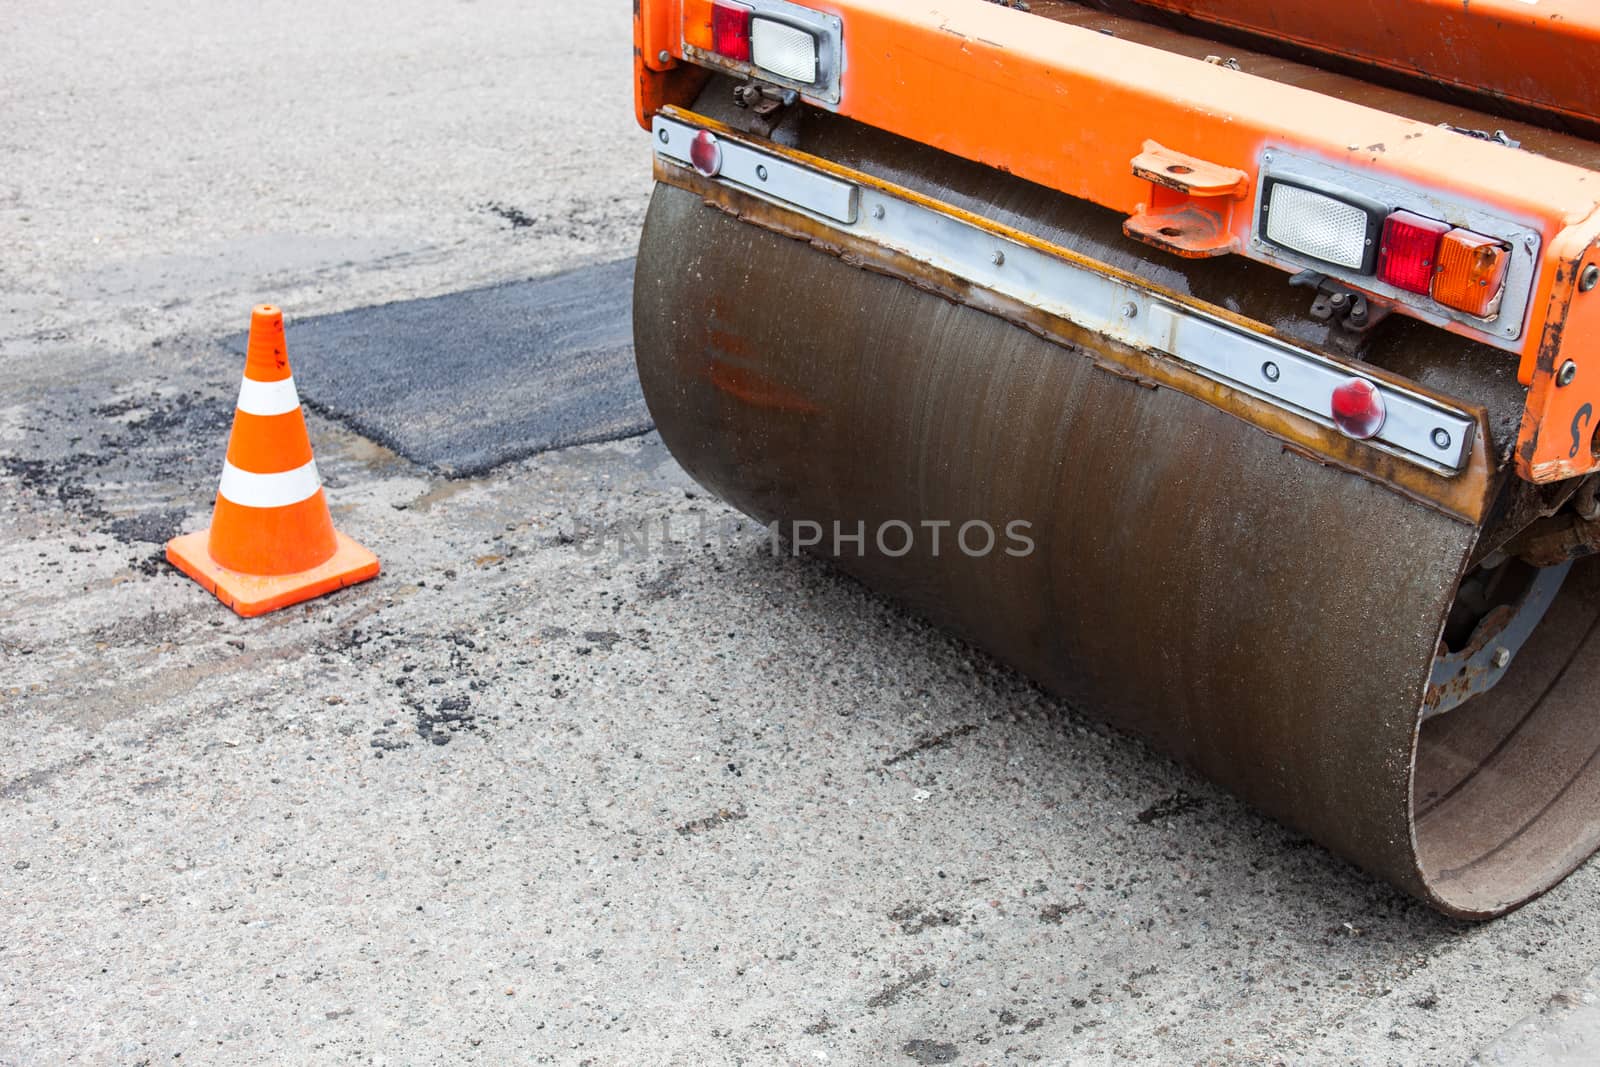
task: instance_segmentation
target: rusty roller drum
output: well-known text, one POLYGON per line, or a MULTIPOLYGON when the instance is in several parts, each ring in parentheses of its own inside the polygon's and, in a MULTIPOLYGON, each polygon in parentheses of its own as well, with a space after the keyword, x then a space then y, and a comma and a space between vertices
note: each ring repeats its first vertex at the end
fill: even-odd
MULTIPOLYGON (((847 543, 836 564, 1115 725, 1141 735, 1249 802, 1394 885, 1457 917, 1501 914, 1552 886, 1593 851, 1600 831, 1595 694, 1600 691, 1600 569, 1581 561, 1498 686, 1424 722, 1421 711, 1441 633, 1482 529, 1403 491, 1307 456, 1232 410, 1117 373, 1097 358, 1095 336, 1048 340, 1024 322, 857 264, 825 247, 753 224, 685 188, 657 183, 640 246, 635 301, 637 364, 650 410, 672 454, 706 488, 760 521, 861 524, 982 519, 997 529, 1024 519, 1036 549, 1026 556, 934 551, 925 536, 901 557, 847 543)), ((1309 297, 1276 272, 1235 258, 1181 262, 1123 238, 1119 220, 1094 206, 820 113, 782 134, 807 151, 1009 224, 1180 292, 1232 307, 1312 345, 1326 341, 1326 327, 1305 317, 1309 297)), ((1485 405, 1492 439, 1511 440, 1522 397, 1500 354, 1408 321, 1390 320, 1367 357, 1432 388, 1485 405)))

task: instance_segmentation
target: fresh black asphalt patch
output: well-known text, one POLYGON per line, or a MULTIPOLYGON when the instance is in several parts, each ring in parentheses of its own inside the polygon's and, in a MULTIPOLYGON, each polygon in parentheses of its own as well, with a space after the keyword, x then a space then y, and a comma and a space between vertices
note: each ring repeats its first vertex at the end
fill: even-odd
MULTIPOLYGON (((555 448, 634 436, 652 427, 636 377, 631 343, 631 296, 634 262, 629 259, 531 280, 305 319, 286 318, 289 355, 301 401, 421 465, 450 476, 475 475, 512 460, 555 448)), ((243 355, 247 335, 226 338, 229 351, 243 355)))

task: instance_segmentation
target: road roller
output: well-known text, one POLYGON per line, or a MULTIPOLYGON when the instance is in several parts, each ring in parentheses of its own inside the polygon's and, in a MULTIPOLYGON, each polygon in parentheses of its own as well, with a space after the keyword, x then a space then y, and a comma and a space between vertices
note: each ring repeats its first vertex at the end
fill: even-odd
POLYGON ((1452 917, 1490 918, 1558 884, 1600 844, 1600 77, 1600 10, 1588 0, 1356 0, 1333 9, 1313 0, 635 0, 635 98, 656 178, 639 248, 633 308, 638 374, 662 439, 693 478, 738 509, 1033 678, 1080 710, 1139 736, 1330 850, 1452 917))

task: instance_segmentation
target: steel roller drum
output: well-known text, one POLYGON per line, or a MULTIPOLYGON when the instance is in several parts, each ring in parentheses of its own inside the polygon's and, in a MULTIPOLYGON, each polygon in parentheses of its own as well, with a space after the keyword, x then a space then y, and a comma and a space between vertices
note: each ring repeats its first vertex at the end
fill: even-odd
MULTIPOLYGON (((658 183, 640 244, 635 295, 636 353, 645 396, 665 442, 690 475, 727 502, 764 522, 806 520, 869 530, 863 553, 849 542, 836 564, 1018 668, 1087 712, 1139 735, 1342 856, 1450 914, 1494 916, 1547 889, 1590 855, 1600 838, 1600 715, 1599 568, 1581 561, 1499 686, 1425 723, 1419 714, 1441 630, 1481 528, 1414 496, 1304 455, 1239 415, 1174 390, 1106 371, 1089 337, 1067 347, 1009 320, 736 217, 684 188, 658 183), (1024 519, 1034 551, 972 555, 919 537, 904 556, 883 552, 870 533, 889 521, 976 520, 999 530, 1024 519)), ((1117 219, 1089 205, 826 115, 813 115, 792 136, 805 151, 890 180, 1248 315, 1318 344, 1305 296, 1275 271, 1233 258, 1186 264, 1122 238, 1117 219)), ((1521 392, 1475 345, 1413 323, 1392 321, 1369 358, 1431 387, 1485 405, 1494 444, 1513 438, 1521 392)))

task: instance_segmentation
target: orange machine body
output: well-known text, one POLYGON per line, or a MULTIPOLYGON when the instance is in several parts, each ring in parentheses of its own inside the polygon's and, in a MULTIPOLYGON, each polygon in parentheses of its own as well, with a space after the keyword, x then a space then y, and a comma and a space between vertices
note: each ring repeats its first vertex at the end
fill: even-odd
POLYGON ((1600 124, 1600 83, 1593 63, 1579 61, 1600 47, 1600 7, 1591 0, 1377 0, 1346 0, 1332 18, 1327 3, 1301 0, 1133 0, 1140 5, 1249 34, 1290 42, 1310 52, 1376 66, 1406 77, 1415 77, 1473 92, 1490 92, 1505 100, 1579 124, 1600 124))
MULTIPOLYGON (((1600 244, 1600 173, 1581 164, 1469 136, 1448 128, 1073 24, 979 0, 819 0, 804 6, 841 19, 844 55, 838 102, 821 104, 848 117, 1123 213, 1128 234, 1182 256, 1245 255, 1292 270, 1252 243, 1264 156, 1283 150, 1385 181, 1433 191, 1513 220, 1537 243, 1538 269, 1524 320, 1498 342, 1531 392, 1515 459, 1521 476, 1543 482, 1600 469, 1593 433, 1573 450, 1570 419, 1585 404, 1600 410, 1600 334, 1576 326, 1577 280, 1600 244), (1577 369, 1562 387, 1553 382, 1569 362, 1577 369), (1558 434, 1545 419, 1565 420, 1558 434)), ((704 73, 686 59, 711 50, 711 0, 636 0, 636 101, 641 124, 667 104, 688 105, 704 73)), ((1517 9, 1515 24, 1474 17, 1467 49, 1524 70, 1516 55, 1491 48, 1498 24, 1514 43, 1530 32, 1542 48, 1553 34, 1600 59, 1600 19, 1583 0, 1557 0, 1536 10, 1533 29, 1521 0, 1475 0, 1472 9, 1517 9), (1571 23, 1552 32, 1550 15, 1566 12, 1571 23)), ((1439 0, 1362 0, 1390 11, 1397 49, 1438 27, 1439 0)), ((1547 105, 1594 112, 1594 100, 1552 70, 1526 93, 1547 105)), ((1174 2, 1170 7, 1289 17, 1310 4, 1174 2)), ((1374 302, 1456 333, 1484 339, 1474 325, 1373 295, 1374 302)), ((1569 54, 1563 69, 1580 83, 1596 67, 1569 54)))

